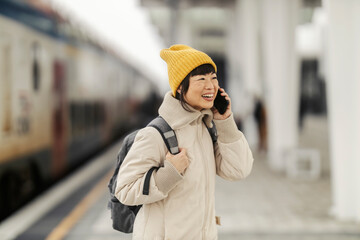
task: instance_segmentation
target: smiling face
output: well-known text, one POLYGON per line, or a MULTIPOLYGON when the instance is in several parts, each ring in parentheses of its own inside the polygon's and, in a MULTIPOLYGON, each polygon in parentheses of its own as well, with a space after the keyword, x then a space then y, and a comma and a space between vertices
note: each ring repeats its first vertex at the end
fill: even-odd
POLYGON ((207 74, 195 75, 190 77, 189 82, 189 88, 186 94, 185 93, 185 98, 186 102, 196 110, 209 109, 213 107, 214 101, 219 87, 216 73, 209 73, 207 74))

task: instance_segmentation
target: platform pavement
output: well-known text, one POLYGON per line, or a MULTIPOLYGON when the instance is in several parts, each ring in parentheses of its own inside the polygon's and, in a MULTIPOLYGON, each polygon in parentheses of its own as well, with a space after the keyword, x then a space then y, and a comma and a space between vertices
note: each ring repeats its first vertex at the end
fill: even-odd
MULTIPOLYGON (((253 240, 360 240, 360 223, 339 221, 330 215, 331 203, 331 190, 329 174, 323 174, 320 179, 312 181, 306 181, 292 180, 286 177, 284 173, 279 173, 269 170, 265 154, 254 153, 255 161, 252 174, 246 180, 235 182, 230 182, 217 178, 216 191, 216 210, 221 219, 221 224, 218 228, 220 240, 236 240, 240 239, 253 240)), ((110 214, 106 207, 107 191, 102 196, 80 222, 73 228, 65 239, 70 240, 84 239, 89 240, 124 240, 131 239, 131 235, 127 235, 117 232, 111 228, 110 214)), ((308 136, 308 132, 304 131, 300 137, 300 142, 320 141, 323 149, 325 139, 315 139, 327 137, 322 134, 317 134, 315 138, 308 136)), ((311 126, 319 124, 323 125, 322 119, 315 119, 311 126)), ((320 127, 317 131, 324 131, 320 127)))

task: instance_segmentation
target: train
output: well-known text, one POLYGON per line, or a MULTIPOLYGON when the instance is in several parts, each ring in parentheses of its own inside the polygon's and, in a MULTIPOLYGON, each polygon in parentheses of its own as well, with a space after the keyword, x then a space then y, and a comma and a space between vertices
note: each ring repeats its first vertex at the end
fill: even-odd
POLYGON ((143 126, 147 120, 156 115, 159 104, 159 88, 139 67, 127 60, 127 56, 111 49, 63 15, 44 2, 33 0, 0 0, 0 221, 4 219, 49 186, 83 163, 93 154, 103 149, 127 131, 143 126))

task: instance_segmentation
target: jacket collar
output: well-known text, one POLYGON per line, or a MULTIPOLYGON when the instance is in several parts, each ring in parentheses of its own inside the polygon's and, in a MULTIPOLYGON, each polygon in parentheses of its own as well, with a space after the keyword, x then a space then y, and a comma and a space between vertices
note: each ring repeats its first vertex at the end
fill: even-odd
POLYGON ((161 105, 159 109, 159 115, 162 116, 171 127, 173 129, 179 129, 189 124, 192 124, 200 119, 204 119, 205 122, 208 127, 213 127, 211 122, 213 118, 213 112, 209 109, 205 109, 200 111, 195 109, 188 105, 192 112, 186 111, 181 105, 180 101, 172 96, 171 92, 167 92, 161 105))

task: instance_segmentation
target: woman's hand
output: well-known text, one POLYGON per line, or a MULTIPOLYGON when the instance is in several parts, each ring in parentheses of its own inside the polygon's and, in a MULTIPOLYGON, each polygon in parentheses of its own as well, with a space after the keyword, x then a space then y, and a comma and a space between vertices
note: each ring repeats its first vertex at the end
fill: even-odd
POLYGON ((216 108, 214 107, 211 109, 213 113, 213 118, 216 120, 224 120, 228 118, 232 113, 231 108, 231 100, 229 96, 225 91, 223 88, 219 88, 218 91, 221 91, 221 95, 225 97, 225 98, 229 103, 227 107, 227 109, 224 114, 220 114, 216 108))
POLYGON ((174 155, 172 155, 169 151, 166 156, 166 160, 172 164, 177 170, 180 174, 184 174, 185 170, 186 170, 190 163, 189 158, 188 158, 186 149, 182 148, 179 148, 180 152, 178 154, 174 155))

